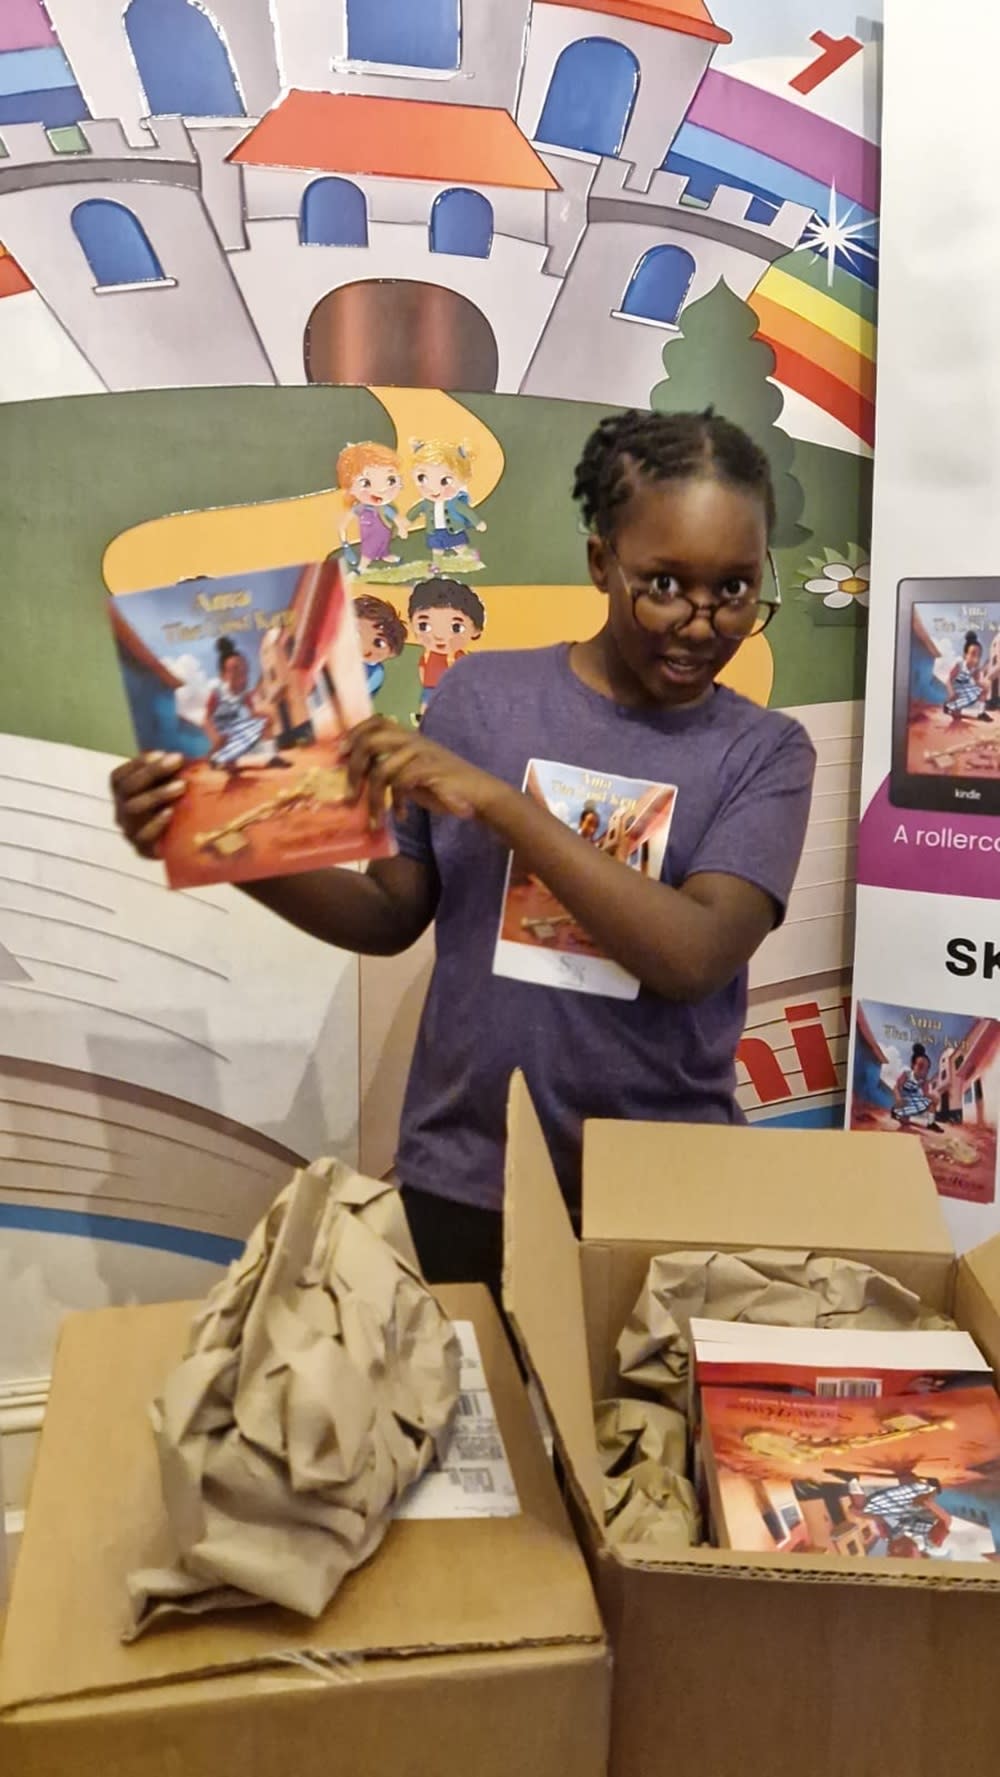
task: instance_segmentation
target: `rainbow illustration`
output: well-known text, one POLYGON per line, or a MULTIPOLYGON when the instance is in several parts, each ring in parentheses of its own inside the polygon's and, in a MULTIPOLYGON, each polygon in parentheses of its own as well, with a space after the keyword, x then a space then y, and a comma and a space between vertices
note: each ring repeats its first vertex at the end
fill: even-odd
POLYGON ((873 443, 878 235, 879 147, 793 102, 732 75, 708 72, 664 165, 688 178, 688 200, 706 202, 721 184, 753 193, 752 219, 767 220, 784 201, 810 205, 814 214, 798 248, 766 272, 751 302, 759 317, 761 335, 776 353, 776 378, 835 418, 867 444, 873 443))
POLYGON ((89 116, 88 108, 65 56, 52 29, 41 0, 0 0, 0 123, 38 122, 53 128, 72 125, 89 116))

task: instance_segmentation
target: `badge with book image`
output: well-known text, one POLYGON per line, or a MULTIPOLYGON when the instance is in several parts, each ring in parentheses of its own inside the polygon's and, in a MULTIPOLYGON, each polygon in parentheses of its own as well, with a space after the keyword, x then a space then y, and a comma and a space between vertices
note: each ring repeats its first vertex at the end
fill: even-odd
MULTIPOLYGON (((662 874, 677 795, 676 787, 614 776, 553 762, 533 760, 528 763, 523 792, 591 844, 629 868, 658 881, 662 874)), ((638 998, 640 982, 609 957, 516 854, 510 859, 494 962, 495 974, 524 982, 625 1000, 638 998)))

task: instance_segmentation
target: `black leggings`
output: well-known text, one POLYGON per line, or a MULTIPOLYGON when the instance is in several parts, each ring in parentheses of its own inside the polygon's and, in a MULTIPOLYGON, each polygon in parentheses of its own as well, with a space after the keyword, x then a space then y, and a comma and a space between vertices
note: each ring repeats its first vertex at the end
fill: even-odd
POLYGON ((403 1186, 401 1193, 414 1242, 428 1284, 481 1283, 486 1285, 502 1313, 501 1290, 503 1247, 503 1220, 502 1213, 471 1206, 403 1186))

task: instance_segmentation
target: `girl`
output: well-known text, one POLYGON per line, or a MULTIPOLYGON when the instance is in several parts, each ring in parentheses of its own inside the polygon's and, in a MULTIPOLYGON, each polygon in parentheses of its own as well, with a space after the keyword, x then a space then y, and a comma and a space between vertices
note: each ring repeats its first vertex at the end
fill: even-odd
POLYGON ((219 678, 210 691, 204 724, 212 749, 209 763, 233 777, 239 770, 260 766, 287 767, 287 763, 272 750, 260 751, 260 744, 271 727, 270 713, 262 713, 256 694, 249 689, 249 671, 246 658, 228 637, 222 636, 216 644, 219 667, 219 678))
POLYGON ((481 533, 487 530, 486 522, 478 519, 471 503, 467 483, 474 461, 467 446, 412 440, 413 477, 422 497, 407 515, 409 525, 423 517, 427 530, 427 544, 433 566, 436 571, 444 558, 454 556, 460 551, 469 551, 476 566, 481 565, 479 554, 471 548, 468 534, 469 528, 481 533))
MULTIPOLYGON (((816 757, 804 729, 782 713, 757 707, 715 681, 746 640, 765 629, 780 601, 764 590, 775 501, 767 458, 742 431, 711 413, 701 415, 628 414, 603 421, 586 445, 574 486, 587 528, 589 574, 608 606, 600 633, 576 644, 471 656, 446 673, 418 734, 376 716, 348 737, 346 757, 354 790, 378 810, 389 793, 395 805, 399 855, 359 873, 335 870, 253 885, 246 891, 299 928, 335 946, 381 955, 400 953, 435 923, 436 961, 411 1071, 398 1152, 398 1173, 422 1263, 431 1282, 477 1278, 500 1285, 506 1097, 511 1070, 522 1067, 538 1107, 570 1211, 579 1211, 581 1123, 586 1116, 739 1123, 734 1055, 745 1023, 748 961, 784 914, 804 839, 816 757), (496 973, 494 957, 511 850, 636 984, 631 1001, 520 981, 496 973), (531 760, 558 762, 571 771, 652 781, 675 787, 675 811, 662 873, 654 878, 626 868, 551 814, 523 789, 531 760)), ((182 789, 176 757, 152 756, 118 768, 113 780, 118 823, 140 852, 153 856, 182 789)))
POLYGON ((939 1133, 942 1126, 936 1120, 937 1106, 934 1090, 929 1080, 931 1065, 926 1047, 918 1042, 913 1047, 909 1067, 904 1068, 895 1083, 893 1117, 903 1130, 915 1125, 917 1120, 930 1116, 930 1122, 925 1122, 920 1126, 939 1133))
POLYGON ((964 719, 975 719, 986 723, 992 720, 985 707, 986 693, 982 669, 983 651, 977 632, 970 631, 966 634, 962 660, 955 663, 948 676, 949 697, 944 706, 946 714, 956 723, 964 719))
POLYGON ((346 446, 338 458, 336 471, 337 485, 346 498, 351 511, 340 528, 340 540, 349 564, 362 574, 375 563, 397 564, 401 557, 389 554, 394 528, 405 540, 409 527, 394 503, 403 489, 403 478, 399 459, 394 451, 373 442, 346 446), (348 542, 348 531, 351 516, 357 521, 360 535, 360 554, 348 542))

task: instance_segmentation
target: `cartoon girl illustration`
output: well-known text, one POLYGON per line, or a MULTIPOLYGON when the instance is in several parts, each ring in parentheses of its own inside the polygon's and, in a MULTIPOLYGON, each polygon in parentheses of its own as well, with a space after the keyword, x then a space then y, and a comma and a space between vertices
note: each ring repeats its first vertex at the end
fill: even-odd
POLYGON ((929 1115, 931 1120, 922 1124, 923 1128, 939 1132, 942 1126, 936 1121, 937 1107, 936 1096, 930 1082, 931 1063, 925 1046, 918 1042, 913 1045, 910 1064, 902 1070, 893 1088, 894 1106, 891 1114, 903 1131, 929 1115))
POLYGON ((345 557, 350 566, 362 574, 374 564, 397 564, 401 557, 389 553, 394 531, 402 538, 407 538, 410 527, 395 505, 403 489, 403 476, 398 455, 388 447, 369 442, 348 445, 339 454, 336 469, 337 485, 348 501, 350 512, 341 525, 340 539, 345 557), (356 548, 347 540, 351 517, 357 520, 360 536, 360 548, 356 548))
POLYGON ((993 721, 986 709, 987 685, 983 667, 983 650, 979 635, 973 630, 966 634, 962 660, 956 662, 949 673, 947 683, 949 696, 943 707, 954 723, 970 718, 986 723, 993 721))
POLYGON ((289 762, 281 758, 271 749, 260 746, 271 729, 271 717, 249 685, 249 670, 246 658, 228 636, 221 636, 216 644, 220 675, 210 692, 204 720, 204 727, 212 747, 210 763, 231 777, 242 769, 260 767, 289 768, 289 762))
POLYGON ((426 521, 427 542, 433 568, 437 572, 443 559, 467 550, 475 567, 482 566, 479 553, 470 547, 469 529, 484 533, 488 525, 477 517, 469 495, 468 482, 474 460, 468 446, 416 439, 411 441, 414 480, 423 497, 406 515, 410 526, 421 517, 426 521))

